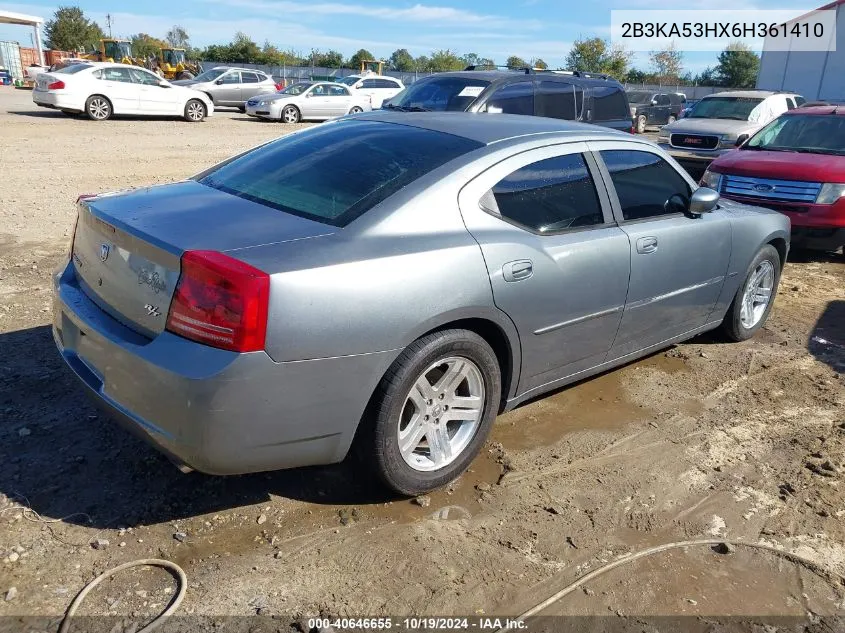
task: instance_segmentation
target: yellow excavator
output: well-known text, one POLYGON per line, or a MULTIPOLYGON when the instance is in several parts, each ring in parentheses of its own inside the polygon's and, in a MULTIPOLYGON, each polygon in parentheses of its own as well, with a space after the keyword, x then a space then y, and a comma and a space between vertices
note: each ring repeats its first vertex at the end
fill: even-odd
POLYGON ((385 62, 377 60, 361 60, 360 65, 360 72, 362 75, 367 72, 374 73, 378 75, 382 75, 385 62))
POLYGON ((143 60, 138 60, 133 57, 131 43, 127 40, 113 39, 109 38, 99 40, 99 49, 92 52, 84 53, 80 53, 79 58, 95 61, 130 64, 135 65, 143 65, 143 60))
POLYGON ((186 50, 182 48, 161 48, 159 52, 157 60, 158 66, 161 70, 165 78, 169 80, 180 79, 190 79, 199 74, 200 69, 197 64, 187 61, 186 56, 186 50))

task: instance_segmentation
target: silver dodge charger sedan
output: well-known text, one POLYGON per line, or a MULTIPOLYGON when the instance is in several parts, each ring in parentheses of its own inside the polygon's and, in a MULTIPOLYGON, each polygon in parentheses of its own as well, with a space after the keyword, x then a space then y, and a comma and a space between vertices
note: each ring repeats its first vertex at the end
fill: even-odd
POLYGON ((498 414, 536 396, 718 327, 731 340, 749 339, 767 320, 789 247, 790 220, 776 212, 718 199, 718 193, 698 186, 656 145, 625 134, 573 122, 522 116, 377 111, 342 119, 288 135, 236 156, 182 182, 81 199, 70 257, 55 274, 54 337, 63 359, 97 400, 117 419, 169 455, 178 465, 214 474, 231 474, 339 462, 354 447, 393 490, 411 495, 434 489, 461 474, 479 452, 498 414))

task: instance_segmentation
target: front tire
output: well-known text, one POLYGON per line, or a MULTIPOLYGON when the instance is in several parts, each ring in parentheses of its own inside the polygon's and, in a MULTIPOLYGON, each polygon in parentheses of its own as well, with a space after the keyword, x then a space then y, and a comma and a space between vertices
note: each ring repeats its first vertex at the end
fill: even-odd
POLYGON ((113 112, 111 102, 105 97, 101 95, 92 95, 86 100, 85 109, 85 113, 90 120, 97 121, 104 121, 110 119, 113 112))
POLYGON ((738 342, 751 338, 767 321, 776 295, 781 273, 781 261, 778 251, 771 245, 767 244, 760 250, 751 263, 742 284, 738 290, 722 324, 723 331, 730 340, 738 342))
POLYGON ((636 120, 636 129, 637 133, 641 134, 645 133, 646 127, 647 119, 645 115, 639 115, 636 120))
POLYGON ((283 109, 280 117, 283 122, 286 123, 294 124, 299 122, 301 117, 300 112, 296 107, 291 105, 286 105, 283 109))
POLYGON ((189 122, 201 122, 207 117, 207 110, 205 105, 200 99, 191 99, 186 104, 183 115, 184 119, 189 122))
POLYGON ((373 400, 372 414, 361 447, 386 486, 403 495, 418 495, 441 487, 461 474, 475 458, 488 436, 497 414, 501 396, 501 373, 495 353, 483 338, 468 330, 455 329, 436 332, 417 340, 399 355, 379 385, 373 400))

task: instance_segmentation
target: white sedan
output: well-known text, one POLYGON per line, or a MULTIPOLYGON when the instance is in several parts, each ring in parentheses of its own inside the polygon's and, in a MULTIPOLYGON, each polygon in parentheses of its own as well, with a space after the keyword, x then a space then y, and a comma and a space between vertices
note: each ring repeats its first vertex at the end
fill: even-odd
POLYGON ((341 84, 332 82, 298 82, 278 92, 260 95, 252 98, 245 103, 245 110, 248 115, 256 117, 283 121, 287 123, 296 123, 302 120, 324 120, 349 114, 353 114, 373 110, 368 96, 353 95, 347 87, 341 84))
POLYGON ((32 95, 34 103, 43 107, 58 109, 68 114, 83 113, 96 122, 108 119, 113 115, 137 115, 181 117, 190 122, 198 122, 213 114, 214 105, 207 95, 188 88, 176 86, 143 68, 122 64, 94 62, 86 62, 39 74, 32 95))

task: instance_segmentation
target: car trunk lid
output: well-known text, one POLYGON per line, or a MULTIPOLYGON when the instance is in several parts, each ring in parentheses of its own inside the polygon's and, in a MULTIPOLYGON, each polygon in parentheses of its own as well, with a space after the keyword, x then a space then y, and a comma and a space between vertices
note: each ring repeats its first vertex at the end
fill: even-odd
POLYGON ((180 257, 187 250, 235 251, 254 246, 326 235, 335 231, 334 227, 282 212, 205 186, 192 180, 127 193, 109 194, 81 200, 72 253, 75 272, 81 288, 100 308, 131 329, 151 338, 164 331, 169 307, 180 273, 180 257))

